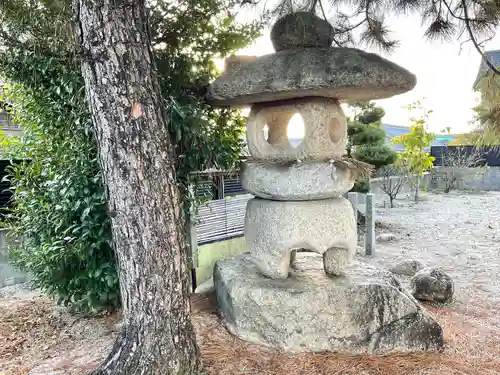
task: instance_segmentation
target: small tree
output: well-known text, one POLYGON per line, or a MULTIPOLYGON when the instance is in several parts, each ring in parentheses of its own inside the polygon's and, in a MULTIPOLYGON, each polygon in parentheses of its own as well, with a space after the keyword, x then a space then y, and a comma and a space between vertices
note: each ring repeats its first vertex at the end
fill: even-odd
POLYGON ((380 188, 389 198, 390 203, 390 207, 393 208, 393 201, 401 191, 404 186, 409 180, 407 170, 404 168, 396 164, 390 164, 392 165, 383 166, 378 172, 380 183, 380 188))
POLYGON ((420 182, 424 172, 430 169, 433 165, 434 157, 429 154, 425 149, 429 147, 434 138, 433 134, 426 131, 425 126, 432 111, 423 110, 420 100, 407 106, 407 109, 411 112, 418 110, 424 113, 418 117, 410 117, 409 121, 412 125, 410 127, 410 132, 393 138, 392 143, 404 146, 404 151, 399 154, 398 162, 400 166, 405 167, 410 175, 415 177, 415 192, 414 199, 417 203, 419 199, 420 182))
MULTIPOLYGON (((349 140, 347 150, 348 156, 373 165, 377 170, 383 166, 391 164, 397 159, 397 153, 386 144, 386 134, 381 125, 381 120, 385 114, 384 109, 376 106, 374 102, 358 102, 351 105, 352 109, 356 112, 353 119, 348 121, 348 130, 349 140)), ((369 189, 368 181, 357 181, 352 191, 367 192, 369 189)))
POLYGON ((443 168, 443 173, 439 175, 444 184, 444 192, 448 193, 453 189, 458 187, 458 183, 472 181, 480 175, 480 173, 475 173, 477 170, 471 173, 470 169, 481 165, 483 158, 479 149, 475 148, 470 149, 465 147, 446 147, 443 151, 440 163, 443 168))

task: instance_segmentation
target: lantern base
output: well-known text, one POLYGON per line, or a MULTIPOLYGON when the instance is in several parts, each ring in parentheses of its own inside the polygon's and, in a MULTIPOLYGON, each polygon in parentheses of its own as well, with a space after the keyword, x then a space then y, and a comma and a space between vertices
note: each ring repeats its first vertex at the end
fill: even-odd
POLYGON ((288 278, 284 280, 271 280, 260 274, 247 253, 231 259, 218 261, 214 270, 214 281, 219 309, 230 332, 246 341, 289 352, 319 352, 330 351, 352 353, 378 353, 428 351, 440 350, 443 346, 443 330, 411 295, 402 289, 398 281, 387 271, 375 268, 361 261, 351 264, 347 276, 329 277, 323 271, 322 257, 316 254, 299 253, 288 278))

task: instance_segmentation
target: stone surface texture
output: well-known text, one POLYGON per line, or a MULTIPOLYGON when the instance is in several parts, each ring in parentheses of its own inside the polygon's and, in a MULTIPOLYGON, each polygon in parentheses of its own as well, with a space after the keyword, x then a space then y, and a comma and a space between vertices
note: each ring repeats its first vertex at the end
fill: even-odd
POLYGON ((302 49, 286 50, 258 57, 250 61, 243 62, 224 73, 209 86, 207 93, 207 100, 214 105, 247 105, 256 103, 314 96, 333 98, 342 101, 371 100, 387 98, 412 90, 416 84, 416 77, 405 69, 377 55, 352 48, 308 48, 302 49))
POLYGON ((276 51, 280 51, 285 49, 306 48, 318 47, 323 48, 327 48, 331 46, 334 40, 334 29, 330 23, 310 12, 295 12, 287 15, 278 20, 272 28, 270 36, 273 46, 276 51))
POLYGON ((224 69, 225 71, 229 71, 235 68, 237 68, 243 63, 254 60, 258 57, 257 56, 241 55, 234 55, 236 56, 231 56, 225 59, 224 64, 224 69))
MULTIPOLYGON (((311 12, 297 12, 281 17, 272 28, 271 37, 276 53, 258 57, 231 57, 226 60, 226 70, 207 90, 207 100, 214 105, 227 106, 252 105, 247 122, 247 138, 250 155, 242 172, 242 186, 257 197, 247 202, 244 233, 250 253, 216 263, 213 280, 220 310, 230 330, 244 340, 292 352, 346 351, 352 353, 431 350, 443 347, 442 329, 399 284, 391 273, 354 261, 357 249, 357 226, 353 204, 341 196, 352 188, 354 181, 351 170, 339 170, 333 162, 345 154, 347 139, 347 121, 339 103, 344 100, 353 101, 381 99, 409 91, 417 84, 415 76, 401 67, 377 55, 350 48, 331 48, 336 29, 311 12), (300 143, 291 144, 288 131, 296 119, 303 121, 304 135, 300 143)), ((365 250, 367 255, 373 255, 375 247, 375 218, 373 194, 366 194, 366 225, 365 250)))
POLYGON ((429 267, 422 270, 415 274, 411 280, 412 294, 416 299, 435 302, 446 302, 452 299, 454 291, 454 284, 452 278, 439 268, 433 268, 429 267))
POLYGON ((324 162, 306 163, 294 164, 290 166, 284 166, 268 163, 264 163, 256 161, 247 161, 242 169, 241 176, 241 182, 244 189, 257 197, 274 200, 303 200, 324 199, 342 196, 352 188, 354 184, 354 177, 350 170, 337 168, 332 163, 324 162))
POLYGON ((271 280, 261 276, 247 253, 232 259, 218 261, 214 269, 214 281, 219 308, 230 331, 244 340, 291 352, 314 352, 333 351, 355 353, 377 353, 440 350, 443 346, 443 335, 441 327, 423 310, 415 299, 404 291, 396 279, 388 272, 358 261, 349 266, 348 276, 329 277, 323 272, 321 257, 315 254, 299 253, 291 271, 291 277, 285 280, 271 280))
POLYGON ((326 98, 304 98, 281 102, 256 104, 252 108, 247 121, 247 132, 248 146, 251 156, 258 159, 287 161, 292 160, 324 160, 329 158, 340 157, 345 154, 347 139, 347 120, 337 100, 326 98), (304 128, 304 137, 298 146, 294 147, 290 144, 287 133, 289 122, 295 114, 299 114, 303 122, 304 128), (264 129, 267 125, 268 131, 268 138, 264 137, 264 129))
POLYGON ((343 266, 356 254, 357 232, 352 205, 346 198, 338 198, 308 201, 275 201, 256 198, 249 201, 247 205, 245 221, 245 238, 253 260, 261 273, 271 279, 288 278, 291 251, 298 249, 307 249, 322 255, 330 249, 337 255, 324 256, 325 262, 334 262, 325 266, 325 270, 342 270, 343 266))
POLYGON ((376 241, 379 242, 389 242, 393 241, 397 239, 396 235, 392 233, 382 233, 376 237, 376 241))
POLYGON ((392 273, 401 275, 410 276, 414 276, 418 272, 426 268, 426 265, 422 262, 418 260, 412 259, 407 259, 409 260, 404 260, 391 267, 390 270, 392 273))

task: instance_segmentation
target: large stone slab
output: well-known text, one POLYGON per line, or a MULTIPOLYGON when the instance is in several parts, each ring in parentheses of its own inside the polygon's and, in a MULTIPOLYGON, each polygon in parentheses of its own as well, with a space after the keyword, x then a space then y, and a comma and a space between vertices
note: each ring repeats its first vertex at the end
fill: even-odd
POLYGON ((354 176, 350 170, 337 168, 331 163, 326 162, 314 163, 303 163, 284 166, 268 163, 264 163, 256 161, 249 161, 244 164, 241 175, 241 182, 244 189, 254 195, 261 198, 275 200, 281 200, 288 201, 324 199, 342 196, 352 188, 354 184, 354 176))
POLYGON ((292 250, 305 249, 324 255, 324 270, 331 274, 340 274, 356 253, 357 237, 357 231, 352 204, 346 199, 342 197, 337 198, 308 201, 277 201, 254 198, 247 202, 244 233, 248 248, 259 271, 264 275, 270 278, 287 278, 292 250))
POLYGON ((352 48, 308 48, 302 49, 285 50, 244 61, 238 64, 227 65, 231 67, 208 87, 207 100, 214 105, 246 105, 255 103, 313 96, 334 98, 343 101, 367 100, 388 98, 412 90, 416 84, 416 77, 407 70, 377 55, 352 48))
POLYGON ((332 351, 354 353, 378 353, 440 350, 443 346, 443 332, 438 323, 424 310, 413 297, 403 290, 397 280, 388 272, 371 266, 360 261, 350 265, 345 277, 327 277, 322 269, 321 256, 299 253, 291 271, 291 277, 285 280, 271 280, 261 276, 248 254, 217 262, 214 269, 214 280, 219 310, 230 332, 246 341, 290 352, 317 352, 332 351))

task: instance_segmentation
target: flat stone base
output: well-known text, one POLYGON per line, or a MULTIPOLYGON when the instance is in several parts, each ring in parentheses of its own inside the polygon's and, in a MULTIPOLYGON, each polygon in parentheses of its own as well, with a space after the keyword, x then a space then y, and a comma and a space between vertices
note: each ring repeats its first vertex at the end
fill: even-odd
POLYGON ((354 353, 373 353, 406 352, 439 350, 444 346, 442 329, 411 295, 402 289, 398 281, 387 271, 375 268, 358 259, 349 266, 345 276, 330 277, 325 274, 321 255, 300 252, 290 271, 290 278, 283 280, 274 280, 266 278, 259 273, 248 254, 217 262, 214 269, 214 281, 219 309, 230 332, 246 341, 290 352, 319 352, 330 351, 354 353))

